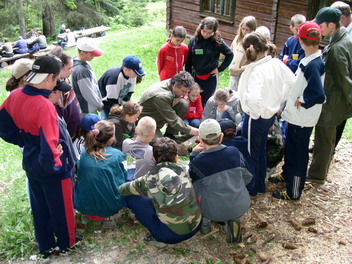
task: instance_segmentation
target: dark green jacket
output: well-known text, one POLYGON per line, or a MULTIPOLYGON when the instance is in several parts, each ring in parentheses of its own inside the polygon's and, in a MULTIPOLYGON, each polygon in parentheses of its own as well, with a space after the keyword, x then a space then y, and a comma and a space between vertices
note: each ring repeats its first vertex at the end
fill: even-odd
POLYGON ((322 112, 317 125, 320 126, 334 126, 338 125, 348 118, 352 116, 352 39, 349 35, 344 27, 341 27, 332 38, 329 45, 323 50, 323 59, 325 63, 326 74, 325 76, 324 87, 327 99, 325 104, 323 104, 322 112))

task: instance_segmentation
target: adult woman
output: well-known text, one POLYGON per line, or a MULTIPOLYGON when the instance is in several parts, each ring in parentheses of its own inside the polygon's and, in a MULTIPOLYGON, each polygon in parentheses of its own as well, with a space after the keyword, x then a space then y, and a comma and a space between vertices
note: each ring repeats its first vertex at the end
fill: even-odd
POLYGON ((197 29, 194 36, 190 39, 188 59, 185 67, 187 71, 194 74, 195 81, 199 84, 202 90, 202 100, 203 108, 207 101, 214 93, 216 89, 218 80, 218 74, 229 66, 233 58, 233 54, 229 47, 221 37, 220 33, 218 30, 218 22, 216 18, 212 17, 207 17, 202 20, 197 29), (219 64, 219 57, 222 53, 225 57, 220 66, 219 64))
POLYGON ((230 69, 230 89, 237 91, 238 87, 239 78, 241 74, 244 70, 247 64, 247 62, 244 49, 243 50, 242 43, 243 39, 247 34, 252 32, 256 30, 257 25, 255 17, 251 16, 245 16, 242 20, 238 28, 237 36, 236 36, 231 45, 231 49, 234 54, 234 58, 231 64, 230 69))
POLYGON ((288 93, 294 81, 294 76, 290 69, 277 59, 267 55, 272 47, 271 44, 267 44, 265 37, 259 33, 249 33, 243 40, 243 47, 246 53, 247 60, 251 62, 246 68, 242 74, 239 83, 239 97, 243 111, 245 112, 245 116, 242 129, 242 136, 248 139, 250 154, 253 158, 255 169, 255 184, 254 193, 265 193, 266 159, 266 145, 269 128, 273 125, 275 116, 279 109, 281 104, 287 99, 288 93))

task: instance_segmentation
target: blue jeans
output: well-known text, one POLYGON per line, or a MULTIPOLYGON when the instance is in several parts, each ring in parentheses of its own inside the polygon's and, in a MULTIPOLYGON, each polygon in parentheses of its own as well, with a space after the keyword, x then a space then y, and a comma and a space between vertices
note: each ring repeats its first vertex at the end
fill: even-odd
POLYGON ((199 126, 201 122, 201 120, 199 119, 185 119, 183 120, 185 124, 189 125, 195 128, 199 128, 199 126))
POLYGON ((136 217, 149 231, 154 237, 157 241, 169 244, 174 244, 188 239, 194 236, 200 229, 201 223, 190 233, 185 235, 180 235, 174 232, 170 229, 163 223, 159 219, 155 209, 150 198, 143 196, 135 196, 126 196, 125 199, 128 207, 132 210, 136 217))

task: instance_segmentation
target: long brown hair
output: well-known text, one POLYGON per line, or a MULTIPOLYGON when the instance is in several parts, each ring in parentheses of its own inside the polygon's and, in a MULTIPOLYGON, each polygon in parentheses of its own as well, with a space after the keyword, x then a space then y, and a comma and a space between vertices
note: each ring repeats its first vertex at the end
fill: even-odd
POLYGON ((123 118, 128 115, 131 116, 142 112, 142 107, 138 102, 130 101, 132 100, 128 101, 122 106, 117 105, 117 104, 112 106, 109 114, 118 115, 119 115, 123 118))
POLYGON ((110 139, 114 137, 115 133, 115 127, 113 123, 109 121, 105 120, 102 120, 95 124, 94 129, 88 132, 87 135, 85 143, 85 149, 87 154, 93 156, 95 159, 104 160, 107 158, 104 158, 110 154, 104 154, 103 151, 105 151, 107 144, 110 139))
POLYGON ((242 19, 240 24, 238 28, 236 42, 236 44, 241 44, 244 37, 244 36, 242 32, 242 27, 245 25, 249 27, 252 31, 252 32, 256 30, 257 26, 256 18, 253 16, 247 16, 242 19))
POLYGON ((205 17, 198 26, 195 32, 195 42, 197 43, 203 39, 203 37, 201 33, 201 30, 205 29, 209 29, 213 30, 213 34, 214 33, 210 38, 215 44, 217 47, 221 46, 221 35, 219 31, 217 30, 219 24, 217 19, 213 17, 205 17))
POLYGON ((247 60, 251 62, 257 60, 257 55, 265 52, 268 51, 269 55, 273 53, 276 46, 272 44, 268 44, 266 38, 260 33, 253 32, 247 35, 246 35, 243 41, 242 45, 244 49, 246 54, 247 60))

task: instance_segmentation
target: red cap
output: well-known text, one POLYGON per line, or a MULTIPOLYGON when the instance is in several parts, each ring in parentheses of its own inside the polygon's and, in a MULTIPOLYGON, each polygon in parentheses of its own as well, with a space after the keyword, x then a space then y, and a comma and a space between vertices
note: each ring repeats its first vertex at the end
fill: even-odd
POLYGON ((298 40, 299 38, 312 39, 320 39, 321 37, 321 30, 319 25, 315 22, 311 21, 307 21, 299 26, 298 31, 296 38, 298 40), (312 31, 316 31, 320 34, 319 35, 318 37, 311 37, 307 35, 312 31))

